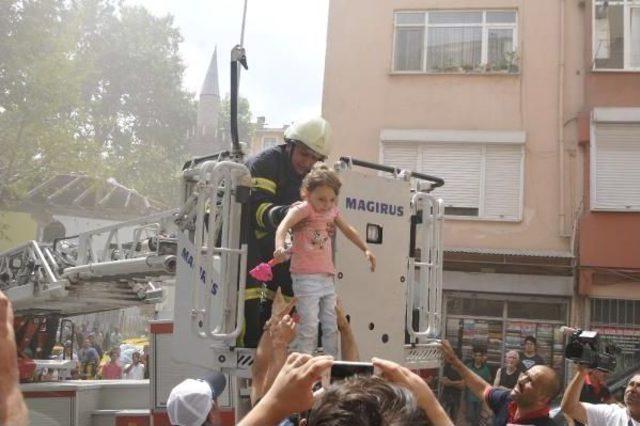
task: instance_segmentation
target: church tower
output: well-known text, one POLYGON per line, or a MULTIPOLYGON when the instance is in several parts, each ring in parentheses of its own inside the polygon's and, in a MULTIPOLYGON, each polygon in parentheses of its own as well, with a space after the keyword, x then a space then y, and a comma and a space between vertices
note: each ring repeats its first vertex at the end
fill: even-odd
POLYGON ((229 148, 225 146, 221 146, 217 133, 218 123, 218 117, 220 105, 220 99, 218 77, 217 54, 217 47, 213 53, 207 73, 199 95, 199 102, 197 116, 196 132, 191 142, 190 151, 190 155, 196 157, 211 154, 229 148))

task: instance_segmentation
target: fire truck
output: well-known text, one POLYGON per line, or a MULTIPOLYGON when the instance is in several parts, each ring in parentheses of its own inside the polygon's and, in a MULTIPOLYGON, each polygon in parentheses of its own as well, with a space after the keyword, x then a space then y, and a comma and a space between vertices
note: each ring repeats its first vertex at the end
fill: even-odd
MULTIPOLYGON (((240 67, 247 64, 241 43, 231 53, 231 149, 188 161, 181 171, 181 208, 59 239, 49 245, 33 241, 0 254, 0 288, 12 300, 16 313, 16 328, 22 375, 26 378, 39 364, 59 371, 69 367, 65 363, 47 360, 62 321, 69 316, 165 301, 158 319, 151 322, 150 381, 60 381, 22 384, 33 424, 88 425, 169 424, 165 404, 172 388, 184 379, 218 369, 229 376, 225 394, 218 400, 224 424, 233 424, 246 413, 255 348, 240 347, 237 342, 244 326, 247 246, 243 236, 249 224, 243 219, 251 201, 252 179, 237 133, 237 98, 240 67), (27 359, 23 349, 34 346, 38 355, 27 359)), ((414 370, 435 369, 441 366, 442 244, 444 204, 430 192, 445 183, 441 178, 343 156, 334 165, 343 183, 338 206, 346 220, 362 234, 379 261, 375 274, 370 272, 361 258, 361 254, 343 235, 335 235, 334 251, 336 288, 350 322, 362 360, 378 357, 394 360, 414 370)))
MULTIPOLYGON (((54 418, 58 424, 117 424, 134 419, 142 424, 167 424, 165 409, 170 389, 186 377, 196 377, 212 369, 229 374, 229 386, 219 402, 230 425, 247 409, 248 388, 255 349, 236 346, 243 327, 247 245, 242 241, 242 210, 248 208, 252 177, 240 157, 233 158, 228 152, 188 162, 183 171, 183 208, 95 230, 48 244, 32 242, 0 254, 0 286, 14 304, 19 348, 24 349, 23 342, 31 342, 35 333, 47 338, 38 344, 45 359, 61 320, 70 316, 162 301, 166 289, 174 296, 165 318, 151 321, 150 381, 71 381, 23 384, 23 390, 33 414, 54 418), (133 234, 132 241, 121 241, 120 234, 133 234)), ((340 234, 335 237, 336 288, 349 318, 363 360, 375 356, 393 360, 415 369, 437 368, 441 364, 437 341, 441 334, 443 203, 429 194, 434 182, 417 173, 343 157, 335 165, 343 183, 339 207, 346 220, 357 228, 380 259, 376 273, 369 272, 356 248, 340 234)), ((36 359, 31 363, 64 370, 65 362, 36 359)), ((22 370, 30 362, 21 357, 22 370)))

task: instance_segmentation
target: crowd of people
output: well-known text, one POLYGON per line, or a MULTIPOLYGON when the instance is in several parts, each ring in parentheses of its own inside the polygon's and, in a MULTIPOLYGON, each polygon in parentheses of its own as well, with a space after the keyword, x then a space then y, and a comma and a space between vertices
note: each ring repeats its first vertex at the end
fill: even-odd
MULTIPOLYGON (((450 425, 454 423, 425 380, 408 369, 393 362, 375 358, 371 361, 378 371, 375 376, 355 376, 318 390, 317 384, 330 370, 335 358, 328 355, 314 356, 298 353, 287 354, 287 347, 294 340, 296 325, 290 314, 296 299, 286 302, 278 291, 273 306, 274 315, 268 321, 256 354, 259 365, 253 380, 251 398, 254 408, 238 423, 242 426, 263 425, 421 425, 425 424, 450 425)), ((494 415, 493 425, 555 425, 549 417, 549 404, 561 389, 556 372, 544 365, 534 365, 520 373, 512 390, 499 385, 491 385, 473 370, 478 368, 476 358, 468 365, 462 362, 448 342, 442 341, 442 350, 449 367, 457 372, 459 378, 450 381, 467 389, 489 406, 494 415)), ((640 374, 633 375, 624 391, 624 405, 613 403, 599 387, 596 371, 580 367, 565 392, 560 406, 569 418, 593 426, 640 426, 640 374), (583 398, 591 398, 589 402, 582 402, 583 398)), ((177 385, 169 396, 167 409, 172 425, 219 424, 217 399, 225 388, 224 375, 213 373, 206 377, 186 380, 177 385)), ((28 413, 19 387, 15 338, 13 334, 13 314, 9 300, 0 291, 0 424, 28 425, 28 413)), ((338 305, 336 313, 341 327, 342 357, 350 360, 358 352, 344 314, 338 305)), ((494 383, 499 383, 508 365, 494 383)), ((88 346, 87 351, 92 353, 96 349, 88 346)))
MULTIPOLYGON (((71 360, 74 365, 70 370, 66 369, 58 379, 105 380, 138 380, 148 378, 149 346, 144 344, 142 351, 128 349, 126 356, 122 357, 122 349, 123 337, 118 327, 114 327, 106 333, 96 330, 90 330, 84 323, 73 337, 78 343, 79 350, 74 350, 73 340, 65 340, 61 354, 56 355, 58 360, 71 360)), ((47 376, 42 378, 47 381, 47 376)))
MULTIPOLYGON (((275 259, 273 278, 265 287, 257 280, 248 279, 246 300, 246 328, 241 346, 255 348, 250 397, 252 409, 237 423, 242 426, 295 425, 369 426, 378 425, 453 425, 459 412, 457 404, 464 400, 467 424, 522 425, 554 425, 549 413, 551 403, 561 390, 559 378, 537 353, 535 337, 524 338, 523 352, 507 352, 504 365, 493 377, 486 364, 486 353, 482 347, 474 348, 472 359, 464 363, 446 339, 440 343, 446 364, 441 381, 443 386, 440 401, 424 378, 395 362, 376 358, 370 359, 375 374, 357 375, 329 384, 326 380, 337 357, 354 362, 360 358, 354 334, 334 291, 331 239, 337 228, 361 249, 373 272, 376 265, 375 256, 335 209, 340 186, 334 171, 314 164, 326 158, 329 152, 329 124, 320 117, 290 125, 285 134, 286 144, 267 149, 247 163, 253 178, 250 206, 253 232, 249 232, 248 269, 275 259), (315 355, 318 326, 323 330, 322 344, 328 347, 330 354, 315 355), (293 247, 285 247, 282 236, 290 229, 293 233, 293 247), (293 308, 301 318, 300 323, 294 320, 293 308)), ((603 390, 602 376, 581 366, 564 394, 561 406, 568 418, 592 426, 640 426, 640 373, 631 378, 624 393, 624 405, 614 404, 603 390)), ((222 374, 215 372, 204 377, 186 379, 173 388, 167 401, 167 412, 172 425, 186 426, 215 425, 220 421, 217 399, 227 384, 222 374)), ((0 291, 0 424, 27 425, 27 411, 19 389, 11 304, 0 291)), ((130 365, 120 366, 117 347, 111 339, 108 344, 110 361, 98 370, 104 342, 90 334, 82 337, 82 346, 77 355, 81 377, 140 378, 145 376, 147 354, 134 353, 130 365)))

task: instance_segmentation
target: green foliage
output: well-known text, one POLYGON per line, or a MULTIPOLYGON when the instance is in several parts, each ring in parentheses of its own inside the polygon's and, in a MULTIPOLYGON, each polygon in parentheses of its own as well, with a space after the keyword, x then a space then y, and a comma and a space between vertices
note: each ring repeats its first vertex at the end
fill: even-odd
MULTIPOLYGON (((249 101, 245 98, 239 96, 238 103, 238 133, 240 142, 245 142, 249 143, 254 131, 253 125, 251 122, 252 117, 250 107, 249 101)), ((228 94, 221 100, 219 111, 218 120, 218 138, 226 146, 231 147, 230 118, 230 98, 228 94)))
POLYGON ((181 88, 184 67, 178 53, 178 46, 182 39, 171 17, 156 18, 140 7, 125 7, 115 0, 0 0, 0 151, 0 202, 20 197, 26 190, 56 173, 81 170, 97 177, 113 176, 121 183, 153 198, 171 203, 176 172, 186 156, 186 136, 195 124, 195 104, 190 93, 181 88))

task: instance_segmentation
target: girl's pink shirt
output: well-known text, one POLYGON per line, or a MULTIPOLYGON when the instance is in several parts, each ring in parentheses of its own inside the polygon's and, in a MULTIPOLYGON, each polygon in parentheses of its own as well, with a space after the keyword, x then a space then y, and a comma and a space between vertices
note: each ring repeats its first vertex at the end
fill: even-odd
POLYGON ((305 220, 304 226, 293 232, 292 250, 290 272, 294 274, 325 274, 336 275, 332 257, 332 240, 327 231, 327 225, 334 222, 340 214, 336 206, 326 212, 316 212, 309 202, 303 201, 292 206, 294 217, 298 223, 305 220))

